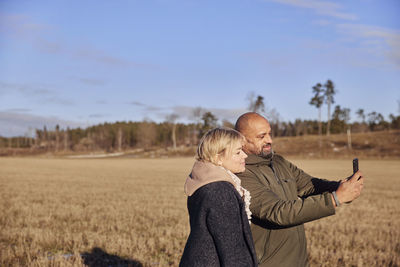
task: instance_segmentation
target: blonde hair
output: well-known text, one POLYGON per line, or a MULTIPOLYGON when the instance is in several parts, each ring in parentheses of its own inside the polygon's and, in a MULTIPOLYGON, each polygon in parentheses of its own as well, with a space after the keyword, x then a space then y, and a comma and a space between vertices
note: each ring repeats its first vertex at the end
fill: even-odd
POLYGON ((224 127, 222 128, 218 127, 210 130, 206 133, 204 135, 201 139, 197 149, 197 160, 204 161, 208 161, 212 163, 217 165, 217 156, 221 154, 226 154, 227 152, 231 152, 233 146, 237 141, 241 142, 244 138, 241 133, 233 129, 224 127))

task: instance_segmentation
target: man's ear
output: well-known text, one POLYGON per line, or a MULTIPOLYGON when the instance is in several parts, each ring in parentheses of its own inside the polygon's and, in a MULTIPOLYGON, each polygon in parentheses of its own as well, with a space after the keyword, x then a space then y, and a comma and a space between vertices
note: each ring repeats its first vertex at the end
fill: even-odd
POLYGON ((242 149, 247 155, 249 151, 247 150, 249 149, 247 149, 250 144, 253 144, 247 139, 248 138, 244 136, 243 142, 242 149))

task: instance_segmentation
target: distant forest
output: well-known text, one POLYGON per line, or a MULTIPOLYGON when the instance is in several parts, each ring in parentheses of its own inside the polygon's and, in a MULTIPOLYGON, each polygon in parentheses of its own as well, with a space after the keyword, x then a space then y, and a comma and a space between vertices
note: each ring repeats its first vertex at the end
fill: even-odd
MULTIPOLYGON (((57 125, 54 130, 48 130, 45 125, 42 129, 36 129, 34 138, 28 136, 7 138, 0 136, 0 147, 5 155, 9 154, 6 150, 25 150, 33 153, 48 152, 64 152, 99 151, 112 152, 139 149, 167 148, 174 150, 196 146, 202 135, 208 130, 218 126, 235 127, 229 120, 218 123, 218 118, 211 112, 197 107, 193 112, 193 123, 177 123, 180 114, 171 114, 167 116, 165 122, 159 123, 150 121, 105 123, 83 129, 79 128, 73 129, 62 129, 57 125)), ((313 135, 348 133, 356 133, 400 129, 400 116, 389 114, 389 121, 385 120, 383 115, 374 111, 366 114, 363 109, 359 109, 355 112, 358 120, 350 124, 350 109, 336 105, 331 115, 331 107, 335 101, 334 97, 336 93, 335 85, 330 79, 323 84, 319 83, 312 87, 312 96, 308 104, 315 106, 318 110, 318 120, 307 120, 297 119, 293 122, 283 122, 275 109, 266 110, 263 96, 252 93, 248 94, 248 110, 260 113, 266 116, 271 124, 273 137, 279 137, 313 135), (327 105, 328 121, 321 121, 321 113, 323 104, 327 105)), ((400 101, 398 101, 399 107, 400 114, 400 101)))
MULTIPOLYGON (((175 149, 182 147, 194 146, 198 144, 199 139, 207 130, 217 126, 234 127, 232 123, 225 121, 219 126, 217 117, 210 112, 204 113, 200 122, 187 124, 170 122, 157 123, 148 121, 136 122, 124 122, 106 123, 89 127, 85 129, 78 128, 74 129, 61 129, 57 126, 55 130, 50 131, 45 128, 36 130, 35 138, 25 137, 0 138, 0 148, 28 148, 37 151, 52 151, 56 152, 65 151, 104 151, 111 152, 120 151, 138 148, 149 149, 155 147, 171 148, 175 149)), ((366 118, 358 122, 350 123, 346 122, 346 118, 341 116, 342 112, 339 106, 337 106, 330 122, 330 134, 346 133, 349 128, 352 133, 389 130, 392 129, 400 129, 400 116, 390 116, 390 121, 386 121, 381 114, 374 112, 370 113, 366 118)), ((282 122, 274 120, 270 121, 274 137, 312 135, 319 135, 319 121, 315 120, 304 120, 298 119, 293 122, 282 122)), ((327 132, 327 122, 321 122, 323 134, 327 132)))

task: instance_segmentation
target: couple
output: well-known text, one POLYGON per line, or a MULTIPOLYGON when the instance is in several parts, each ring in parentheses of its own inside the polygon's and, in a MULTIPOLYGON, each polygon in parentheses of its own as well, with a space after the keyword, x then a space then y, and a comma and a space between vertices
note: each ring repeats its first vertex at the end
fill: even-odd
POLYGON ((347 180, 336 182, 315 178, 307 174, 279 155, 273 153, 272 147, 271 128, 267 120, 257 113, 252 112, 241 115, 235 125, 236 130, 224 128, 217 128, 209 131, 201 139, 197 152, 197 160, 185 184, 185 192, 188 196, 187 204, 189 213, 191 230, 181 259, 180 266, 307 266, 306 240, 303 223, 335 214, 335 209, 343 203, 352 201, 360 195, 364 181, 361 172, 357 172, 347 180))

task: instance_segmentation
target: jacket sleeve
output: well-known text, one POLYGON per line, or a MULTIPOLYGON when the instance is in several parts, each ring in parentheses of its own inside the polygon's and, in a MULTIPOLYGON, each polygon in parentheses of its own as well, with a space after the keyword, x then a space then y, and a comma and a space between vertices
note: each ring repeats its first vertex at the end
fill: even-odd
POLYGON ((298 197, 305 197, 313 195, 323 194, 325 192, 331 192, 336 191, 341 182, 335 181, 331 181, 324 179, 313 177, 308 174, 290 162, 282 158, 284 161, 284 163, 292 173, 292 177, 295 179, 298 190, 298 197))
POLYGON ((295 200, 283 200, 269 188, 266 184, 261 182, 256 176, 256 175, 248 170, 240 175, 243 187, 250 191, 251 199, 250 208, 253 216, 262 221, 284 227, 298 225, 324 217, 335 214, 335 210, 331 198, 330 193, 326 192, 322 194, 308 197, 306 198, 298 198, 295 200))
POLYGON ((226 182, 217 182, 209 185, 217 186, 215 191, 212 190, 208 191, 207 202, 209 207, 207 215, 207 226, 210 233, 213 238, 214 242, 219 258, 221 266, 250 266, 249 262, 252 262, 251 254, 244 240, 241 212, 237 197, 235 195, 234 187, 230 184, 226 182))

